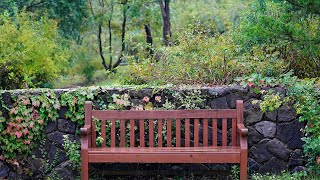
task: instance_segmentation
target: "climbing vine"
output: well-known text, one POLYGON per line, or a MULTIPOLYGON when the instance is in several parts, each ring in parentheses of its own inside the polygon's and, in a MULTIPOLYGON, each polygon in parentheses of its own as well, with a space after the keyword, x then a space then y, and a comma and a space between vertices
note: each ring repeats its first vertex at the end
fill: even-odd
MULTIPOLYGON (((303 146, 305 155, 307 155, 308 159, 308 164, 309 170, 317 174, 320 174, 320 162, 318 162, 320 157, 320 79, 316 78, 310 79, 299 79, 291 74, 294 74, 291 72, 283 75, 279 78, 263 77, 257 73, 247 77, 243 77, 238 79, 241 85, 245 86, 249 86, 255 92, 261 93, 263 96, 263 101, 260 102, 260 107, 263 112, 269 111, 273 111, 277 109, 282 105, 286 105, 293 106, 299 116, 299 121, 307 124, 303 130, 305 136, 302 140, 306 143, 303 146), (285 94, 281 94, 273 90, 273 88, 277 87, 285 87, 285 94)), ((257 103, 256 101, 253 103, 257 103)))

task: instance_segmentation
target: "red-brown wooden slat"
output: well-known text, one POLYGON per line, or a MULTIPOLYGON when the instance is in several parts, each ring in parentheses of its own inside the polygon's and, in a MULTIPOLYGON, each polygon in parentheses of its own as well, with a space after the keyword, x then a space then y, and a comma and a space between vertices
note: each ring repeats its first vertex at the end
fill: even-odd
POLYGON ((149 147, 153 147, 154 145, 154 124, 152 119, 149 119, 149 147))
POLYGON ((227 120, 228 119, 224 118, 222 120, 222 146, 227 146, 227 120))
POLYGON ((92 130, 91 128, 92 132, 91 131, 92 134, 92 147, 96 147, 96 124, 93 120, 92 122, 92 130))
POLYGON ((163 127, 162 120, 160 119, 157 120, 158 124, 158 147, 162 147, 162 131, 163 127))
POLYGON ((176 119, 176 147, 180 147, 181 145, 181 119, 176 119))
POLYGON ((218 119, 214 118, 212 120, 212 146, 217 146, 217 120, 218 119))
POLYGON ((111 137, 111 147, 115 147, 116 145, 116 120, 111 120, 111 135, 110 133, 111 137))
POLYGON ((190 119, 185 119, 185 147, 190 147, 190 119))
POLYGON ((169 119, 167 121, 167 147, 171 147, 172 145, 172 121, 173 120, 169 119))
POLYGON ((125 140, 126 142, 125 137, 126 132, 125 125, 125 120, 120 120, 120 147, 125 147, 125 140))
POLYGON ((101 147, 106 147, 106 122, 107 121, 103 120, 101 122, 101 135, 103 139, 103 141, 101 145, 101 147))
POLYGON ((208 145, 208 119, 206 118, 204 119, 203 120, 203 146, 207 147, 208 145))
POLYGON ((144 119, 140 119, 139 122, 139 130, 140 134, 139 132, 140 136, 140 147, 145 147, 144 134, 144 119))
POLYGON ((132 119, 130 121, 130 147, 135 147, 135 121, 136 120, 132 119))
POLYGON ((236 146, 237 145, 236 136, 237 127, 236 118, 232 118, 232 146, 236 146))
POLYGON ((234 109, 210 109, 204 110, 153 110, 140 111, 120 110, 122 111, 116 110, 94 110, 92 111, 92 115, 101 120, 112 119, 161 119, 178 118, 182 119, 191 118, 236 118, 236 110, 234 109))
POLYGON ((194 147, 198 147, 199 145, 199 119, 194 119, 194 147))

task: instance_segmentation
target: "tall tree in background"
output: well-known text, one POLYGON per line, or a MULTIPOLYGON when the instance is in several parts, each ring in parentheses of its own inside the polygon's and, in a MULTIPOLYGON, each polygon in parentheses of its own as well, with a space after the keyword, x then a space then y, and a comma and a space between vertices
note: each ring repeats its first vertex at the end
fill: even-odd
POLYGON ((170 42, 170 38, 172 37, 171 27, 170 20, 170 0, 164 0, 164 3, 163 0, 158 0, 161 9, 163 21, 163 37, 165 45, 167 46, 171 44, 170 42))
POLYGON ((104 69, 108 71, 112 71, 121 64, 122 60, 123 62, 125 47, 125 41, 127 18, 128 0, 122 0, 117 2, 113 0, 99 0, 97 1, 89 0, 89 3, 92 15, 97 22, 98 26, 98 32, 97 36, 98 38, 99 52, 102 62, 104 69), (115 5, 121 5, 122 14, 121 33, 121 48, 119 56, 117 60, 113 63, 113 32, 112 28, 115 11, 115 5), (109 63, 107 63, 107 59, 105 58, 105 54, 103 45, 105 44, 103 40, 103 32, 106 31, 106 36, 105 42, 108 42, 109 63), (104 25, 106 26, 104 29, 104 25))

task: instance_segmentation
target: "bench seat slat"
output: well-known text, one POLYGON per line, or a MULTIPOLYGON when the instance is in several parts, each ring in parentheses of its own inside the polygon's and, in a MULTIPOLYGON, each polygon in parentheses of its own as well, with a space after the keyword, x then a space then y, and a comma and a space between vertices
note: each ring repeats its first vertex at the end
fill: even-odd
POLYGON ((98 119, 102 120, 111 119, 117 119, 115 120, 124 119, 161 119, 178 118, 182 119, 189 118, 236 118, 236 110, 232 109, 221 109, 217 110, 213 109, 207 110, 203 109, 203 110, 162 110, 142 111, 138 111, 124 110, 120 111, 114 110, 93 110, 91 115, 98 119))
POLYGON ((173 148, 169 148, 165 147, 163 148, 99 148, 99 151, 95 148, 89 149, 88 153, 89 157, 89 162, 105 162, 140 163, 195 163, 193 162, 202 163, 240 163, 240 149, 236 148, 173 148), (134 149, 138 149, 135 152, 134 149))
POLYGON ((135 152, 139 153, 150 152, 175 152, 173 151, 182 152, 207 152, 205 151, 216 152, 225 151, 236 152, 240 153, 240 147, 224 146, 226 147, 220 146, 216 146, 218 147, 137 147, 131 148, 123 147, 119 147, 95 148, 88 148, 88 153, 91 154, 97 153, 99 154, 103 152, 109 153, 128 152, 135 152))

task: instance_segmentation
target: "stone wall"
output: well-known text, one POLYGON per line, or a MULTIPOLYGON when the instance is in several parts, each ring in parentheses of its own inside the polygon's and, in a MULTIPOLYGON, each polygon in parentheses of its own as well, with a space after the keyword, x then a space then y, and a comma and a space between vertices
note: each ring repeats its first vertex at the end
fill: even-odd
MULTIPOLYGON (((249 145, 249 167, 250 173, 254 172, 265 173, 269 172, 274 173, 278 173, 284 170, 291 171, 298 171, 304 169, 305 161, 303 157, 302 148, 303 142, 301 138, 303 134, 300 129, 304 127, 304 124, 299 123, 295 111, 289 107, 282 107, 274 112, 262 113, 259 109, 259 104, 251 104, 252 100, 261 100, 261 95, 253 93, 248 89, 235 86, 218 86, 220 87, 201 88, 201 94, 206 96, 205 102, 198 105, 202 108, 222 109, 225 108, 235 108, 235 101, 239 99, 244 100, 245 112, 245 124, 249 131, 248 143, 249 145)), ((81 128, 77 124, 67 119, 64 114, 67 110, 66 106, 60 108, 58 121, 50 122, 45 128, 46 137, 44 142, 34 142, 40 144, 33 151, 33 155, 28 158, 25 162, 26 166, 29 170, 29 174, 25 174, 23 169, 19 168, 13 167, 1 160, 0 161, 0 179, 6 177, 10 179, 21 178, 25 178, 31 175, 36 179, 48 176, 56 176, 73 178, 79 173, 72 170, 72 165, 67 159, 66 153, 62 147, 63 141, 63 135, 69 135, 70 140, 74 140, 79 141, 79 136, 76 132, 76 129, 81 128)), ((150 101, 157 107, 161 107, 167 98, 170 102, 175 102, 172 91, 180 92, 189 91, 193 89, 158 89, 155 91, 151 89, 143 89, 139 90, 129 89, 103 89, 99 88, 94 91, 98 91, 94 103, 99 109, 97 99, 107 95, 128 93, 130 96, 130 101, 134 104, 144 103, 142 99, 146 96, 150 97, 150 101), (161 96, 161 103, 155 101, 155 96, 161 96)), ((7 105, 13 104, 9 93, 17 95, 18 93, 7 92, 2 94, 2 98, 7 105)), ((69 90, 55 90, 56 93, 60 95, 69 90)), ((229 169, 229 166, 223 165, 219 165, 218 169, 225 169, 229 169)), ((284 89, 274 89, 281 93, 285 93, 284 89)), ((179 166, 174 166, 173 169, 181 169, 183 165, 179 166)), ((108 98, 101 98, 105 100, 108 98)))

